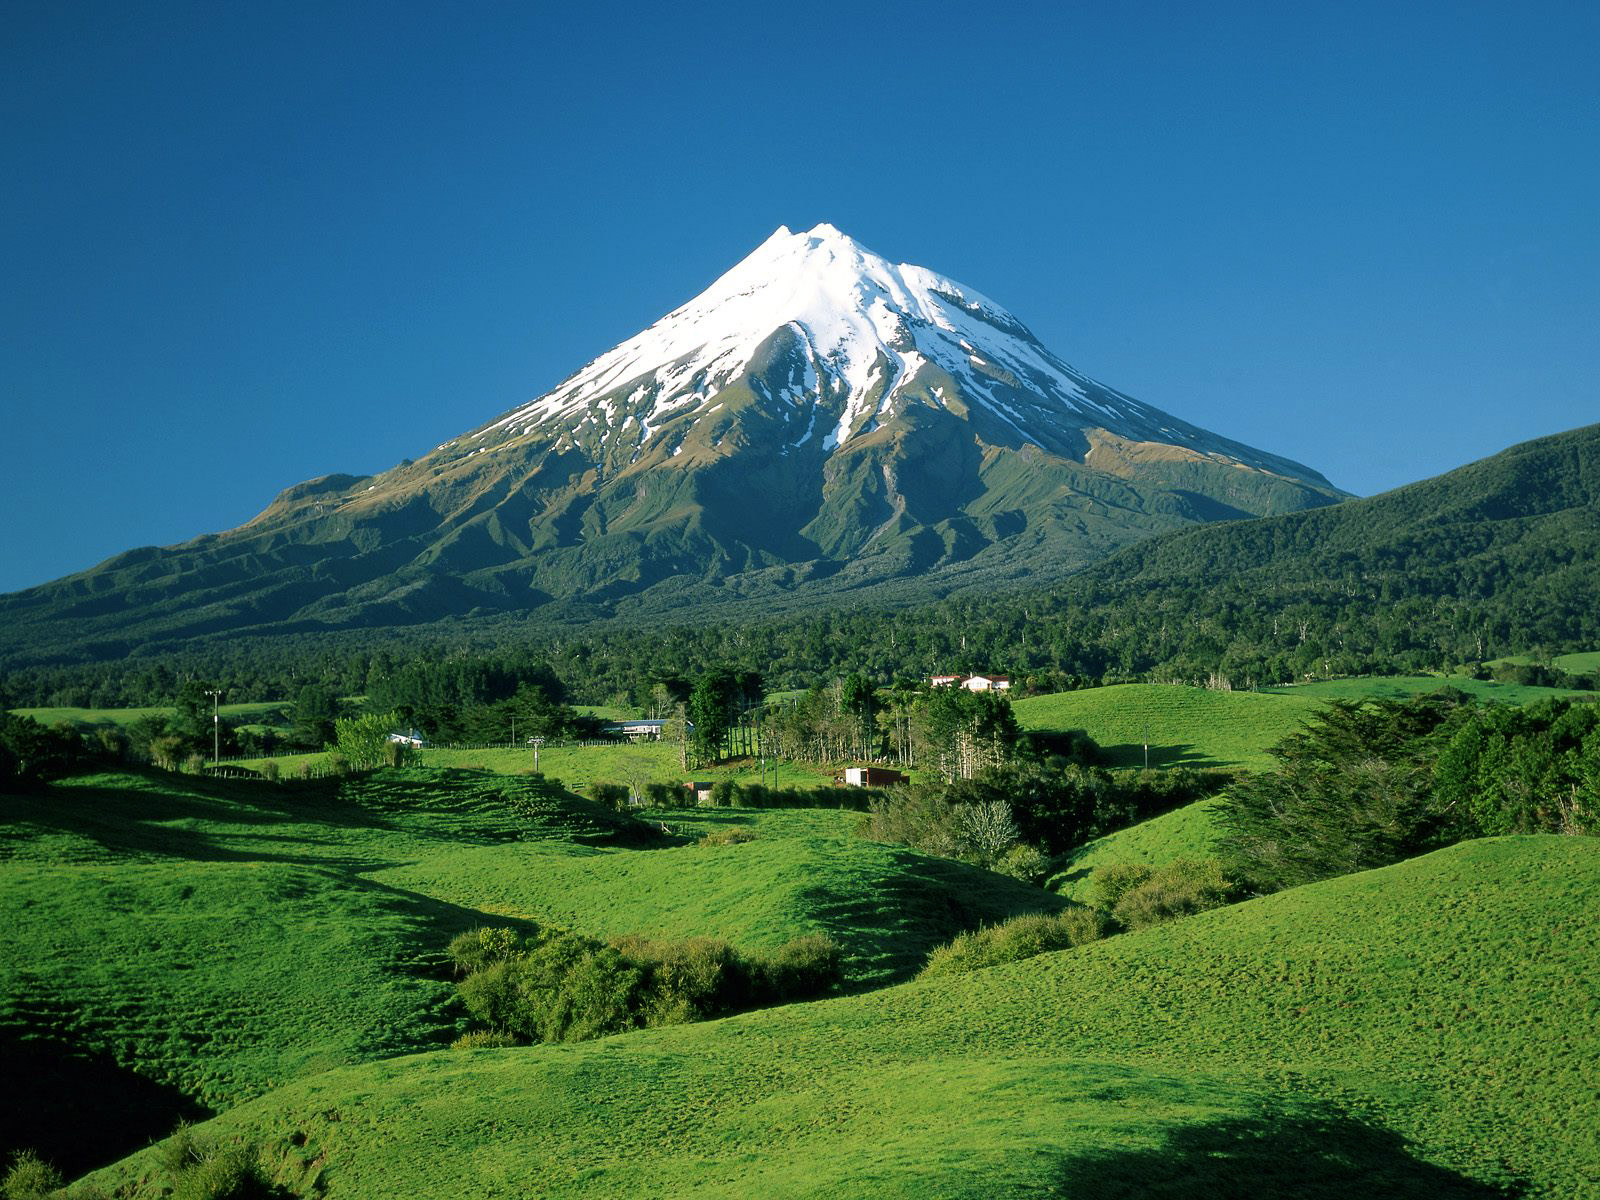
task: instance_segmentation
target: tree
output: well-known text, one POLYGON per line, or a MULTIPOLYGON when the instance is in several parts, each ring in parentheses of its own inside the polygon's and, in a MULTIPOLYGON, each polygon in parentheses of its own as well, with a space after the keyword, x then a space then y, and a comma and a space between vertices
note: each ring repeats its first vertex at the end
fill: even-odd
POLYGON ((740 711, 740 703, 744 693, 740 679, 729 668, 716 668, 705 673, 696 681, 688 704, 688 715, 693 724, 692 743, 698 761, 714 761, 720 756, 729 732, 740 711))
POLYGON ((388 761, 389 734, 396 729, 398 720, 394 713, 370 714, 352 718, 341 718, 335 721, 335 738, 338 752, 355 770, 372 769, 385 765, 388 761))
POLYGON ((293 745, 310 749, 320 749, 332 742, 335 736, 335 721, 338 715, 336 699, 331 690, 319 683, 310 683, 299 689, 291 715, 291 729, 287 740, 293 745))

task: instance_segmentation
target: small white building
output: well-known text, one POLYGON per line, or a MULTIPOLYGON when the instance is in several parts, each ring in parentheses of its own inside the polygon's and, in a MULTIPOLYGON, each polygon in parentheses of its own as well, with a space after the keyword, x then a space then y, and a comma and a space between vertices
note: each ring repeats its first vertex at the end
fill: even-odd
POLYGON ((389 743, 396 743, 419 749, 428 747, 429 742, 414 728, 404 732, 397 731, 389 733, 388 738, 389 743))
POLYGON ((1005 691, 1010 689, 1011 683, 1009 676, 975 674, 977 675, 935 675, 930 677, 930 687, 957 686, 973 692, 990 691, 1005 691))

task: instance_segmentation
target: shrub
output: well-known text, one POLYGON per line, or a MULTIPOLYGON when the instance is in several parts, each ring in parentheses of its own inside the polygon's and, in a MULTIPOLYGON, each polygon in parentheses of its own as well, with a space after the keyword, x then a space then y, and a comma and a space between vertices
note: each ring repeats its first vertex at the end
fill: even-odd
POLYGON ((623 812, 629 808, 630 792, 624 784, 597 782, 592 784, 589 789, 589 797, 596 803, 613 810, 623 812))
POLYGON ((259 1148, 239 1144, 219 1146, 199 1138, 189 1123, 181 1121, 160 1152, 159 1163, 170 1175, 171 1185, 168 1194, 172 1200, 269 1200, 284 1193, 272 1186, 263 1169, 259 1148))
POLYGON ((750 843, 758 838, 755 831, 745 826, 735 826, 708 833, 701 838, 698 844, 703 847, 715 847, 750 843))
POLYGON ((1037 847, 1024 843, 1019 843, 1010 848, 994 865, 994 869, 998 872, 1031 884, 1037 884, 1049 873, 1050 859, 1037 847))
POLYGON ((259 1151, 253 1147, 237 1145, 208 1152, 203 1159, 177 1176, 170 1194, 172 1200, 261 1200, 284 1194, 271 1186, 261 1165, 259 1151))
POLYGON ((1033 914, 1016 917, 997 925, 959 935, 950 942, 933 950, 918 978, 928 978, 968 972, 1033 957, 1043 953, 1067 949, 1098 940, 1105 932, 1103 916, 1091 908, 1075 906, 1056 914, 1033 914))
POLYGON ((1105 912, 1110 913, 1127 893, 1141 886, 1148 881, 1153 873, 1153 868, 1144 864, 1109 864, 1095 870, 1091 879, 1091 889, 1095 906, 1105 912))
POLYGON ((680 790, 664 782, 652 782, 645 785, 644 794, 647 805, 651 807, 673 807, 680 801, 680 790))
POLYGON ((842 982, 844 962, 842 948, 825 934, 816 933, 791 939, 757 963, 761 987, 769 1002, 782 1003, 815 997, 832 989, 842 982))
POLYGON ((271 782, 278 782, 281 774, 280 766, 276 761, 268 760, 262 764, 259 772, 264 780, 271 782))
POLYGON ((446 952, 459 974, 465 975, 494 963, 508 961, 521 953, 523 944, 521 936, 513 929, 502 927, 478 927, 458 935, 448 944, 446 952))
POLYGON ((1237 891, 1236 885, 1225 877, 1220 862, 1215 859, 1193 860, 1179 859, 1154 871, 1139 885, 1125 891, 1112 907, 1112 915, 1118 923, 1129 929, 1137 929, 1220 907, 1231 902, 1237 891))
POLYGON ((642 1016, 645 1024, 653 1026, 682 1023, 724 1014, 748 1005, 752 996, 750 970, 734 949, 721 940, 699 938, 678 942, 658 942, 636 937, 613 942, 618 951, 645 969, 647 976, 642 1016))
POLYGON ((401 722, 398 716, 392 713, 372 713, 352 718, 337 718, 334 722, 337 757, 343 757, 354 769, 367 770, 384 765, 388 760, 389 735, 401 722))
POLYGON ((513 1047, 519 1044, 511 1035, 486 1029, 481 1029, 462 1034, 451 1043, 451 1049, 464 1050, 513 1047))
POLYGON ((197 775, 202 773, 206 764, 205 756, 196 752, 192 752, 185 759, 183 763, 183 773, 197 775))
POLYGON ((733 781, 724 779, 715 782, 710 793, 710 806, 715 807, 729 807, 741 804, 740 787, 733 781))
POLYGON ((17 1153, 0 1184, 0 1196, 7 1200, 40 1200, 63 1185, 63 1179, 59 1171, 28 1149, 17 1153))
POLYGON ((347 777, 353 774, 360 764, 349 758, 345 754, 336 751, 328 755, 326 762, 327 769, 334 775, 338 777, 347 777))

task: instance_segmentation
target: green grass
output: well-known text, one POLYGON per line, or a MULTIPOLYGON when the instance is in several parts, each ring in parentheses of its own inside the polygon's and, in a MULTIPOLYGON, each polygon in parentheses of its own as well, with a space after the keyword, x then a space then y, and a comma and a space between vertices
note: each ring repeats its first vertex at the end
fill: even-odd
POLYGON ((1566 689, 1533 687, 1495 681, 1482 681, 1459 676, 1376 676, 1324 681, 1267 690, 1271 694, 1323 700, 1381 698, 1401 699, 1450 687, 1468 693, 1481 701, 1521 705, 1545 698, 1594 694, 1566 689))
POLYGON ((1197 859, 1211 856, 1217 832, 1214 816, 1217 800, 1206 799, 1096 839, 1057 859, 1046 887, 1080 904, 1090 902, 1092 873, 1099 867, 1117 864, 1138 864, 1160 867, 1181 858, 1197 859))
POLYGON ((960 864, 855 838, 856 813, 833 810, 687 810, 662 814, 673 836, 654 834, 578 797, 546 797, 531 811, 515 811, 505 797, 526 781, 489 774, 421 769, 280 785, 151 772, 105 774, 64 781, 36 795, 0 796, 0 915, 9 934, 0 950, 0 1075, 44 1078, 24 1115, 0 1123, 0 1155, 31 1144, 81 1168, 97 1147, 122 1153, 168 1130, 179 1115, 225 1108, 292 1079, 333 1067, 441 1045, 466 1028, 443 963, 444 944, 461 929, 527 918, 601 936, 629 933, 719 937, 756 950, 821 930, 842 944, 851 988, 914 975, 931 948, 965 928, 1062 905, 1051 894, 960 864), (92 1135, 60 1125, 86 1091, 108 1098, 92 1135), (747 844, 701 848, 700 835, 732 824, 749 825, 758 836, 747 844))
POLYGON ((1137 767, 1145 765, 1144 742, 1148 740, 1150 767, 1229 767, 1259 770, 1275 765, 1268 750, 1323 705, 1334 699, 1403 698, 1453 686, 1486 701, 1520 704, 1547 697, 1588 694, 1442 676, 1373 676, 1329 681, 1249 692, 1225 692, 1180 685, 1126 684, 1025 698, 1012 704, 1023 729, 1057 730, 1084 729, 1100 744, 1110 766, 1137 767))
MULTIPOLYGON (((129 727, 144 718, 154 716, 172 716, 177 710, 171 707, 156 706, 142 708, 98 709, 71 707, 20 708, 11 710, 20 715, 30 717, 50 727, 61 722, 82 727, 129 727)), ((287 702, 260 702, 220 705, 220 715, 234 721, 280 713, 289 707, 287 702)))
POLYGON ((1497 659, 1485 664, 1491 667, 1504 663, 1523 665, 1530 665, 1545 662, 1571 674, 1585 674, 1600 672, 1600 651, 1589 651, 1563 654, 1546 659, 1532 654, 1512 655, 1497 659))
POLYGON ((1125 684, 1022 699, 1012 705, 1022 728, 1049 730, 1084 729, 1101 747, 1110 765, 1132 767, 1144 765, 1144 741, 1149 738, 1149 766, 1238 767, 1262 769, 1273 765, 1267 751, 1315 711, 1321 699, 1307 696, 1214 691, 1179 685, 1125 684))
MULTIPOLYGON (((539 772, 583 793, 593 783, 661 782, 679 786, 688 780, 732 779, 742 783, 758 783, 763 777, 755 763, 743 760, 688 770, 681 768, 678 748, 670 744, 645 742, 608 745, 546 744, 539 749, 539 772)), ((532 747, 494 747, 477 750, 426 748, 419 753, 425 767, 473 770, 512 775, 532 773, 534 762, 532 747)), ((832 785, 833 767, 796 763, 768 764, 764 778, 769 786, 812 788, 832 785)), ((289 776, 303 763, 323 762, 327 755, 320 752, 276 757, 280 772, 289 776)), ((243 766, 257 768, 268 760, 244 760, 243 766)))
MULTIPOLYGON (((1515 1184, 1523 1196, 1584 1197, 1600 1190, 1592 1105, 1600 1082, 1600 841, 1536 836, 1469 843, 1379 871, 1324 882, 1082 948, 966 975, 579 1045, 429 1054, 332 1070, 244 1104, 211 1124, 213 1134, 266 1140, 320 1166, 322 1180, 340 1197, 534 1195, 557 1197, 1092 1196, 1429 1197, 1433 1200, 1487 1200, 1515 1184)), ((146 1153, 98 1179, 107 1185, 151 1168, 146 1153)))

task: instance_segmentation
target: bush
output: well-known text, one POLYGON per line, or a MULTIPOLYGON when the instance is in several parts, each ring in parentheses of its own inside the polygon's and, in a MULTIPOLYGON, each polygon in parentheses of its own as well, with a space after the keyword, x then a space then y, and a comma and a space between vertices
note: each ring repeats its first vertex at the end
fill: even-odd
POLYGON ((1123 927, 1133 930, 1224 906, 1234 900, 1238 889, 1224 874, 1220 862, 1215 859, 1193 860, 1179 859, 1149 873, 1143 882, 1123 892, 1112 908, 1112 916, 1123 927))
POLYGON ((259 1148, 239 1144, 223 1146, 199 1139, 190 1123, 181 1122, 161 1150, 158 1162, 170 1174, 170 1200, 265 1200, 285 1194, 273 1186, 263 1170, 259 1148))
POLYGON ((1024 843, 1019 843, 1006 852, 993 866, 997 872, 1031 884, 1037 884, 1049 873, 1050 859, 1037 847, 1024 843))
POLYGON ((630 796, 629 790, 625 785, 613 783, 595 782, 589 787, 589 797, 596 803, 619 812, 628 811, 630 796))
POLYGON ((661 808, 672 807, 679 803, 681 798, 680 789, 668 784, 660 782, 652 782, 645 785, 644 792, 645 799, 648 806, 661 808))
POLYGON ((484 1029, 467 1032, 455 1039, 451 1045, 451 1049, 464 1050, 513 1047, 520 1044, 512 1035, 484 1029))
POLYGON ((698 845, 705 847, 725 846, 749 843, 757 839, 757 835, 755 831, 745 826, 735 826, 707 833, 699 840, 698 845))
POLYGON ((259 772, 263 779, 269 782, 278 782, 281 774, 280 766, 276 761, 268 760, 261 765, 259 772))
POLYGON ((714 782, 710 794, 710 806, 715 807, 731 807, 742 803, 741 790, 737 784, 730 780, 725 779, 714 782))
POLYGON ((1091 879, 1091 886, 1095 907, 1107 913, 1112 911, 1127 893, 1141 886, 1148 881, 1153 873, 1153 868, 1144 864, 1109 864, 1095 870, 1091 879))
MULTIPOLYGON (((582 1040, 634 1028, 701 1020, 761 1005, 813 996, 832 988, 842 979, 842 952, 822 934, 796 938, 765 957, 747 958, 726 943, 712 939, 658 941, 636 936, 613 938, 609 944, 569 932, 548 930, 524 941, 505 929, 480 929, 460 935, 450 943, 449 956, 466 973, 458 992, 469 1013, 488 1027, 487 1035, 538 1042, 582 1040)), ((463 1048, 511 1041, 460 1041, 463 1048)))
POLYGON ((521 954, 523 943, 521 936, 513 929, 502 927, 478 927, 458 935, 448 944, 446 952, 458 974, 465 975, 494 963, 509 961, 521 954))
POLYGON ((837 986, 843 979, 843 953, 838 944, 824 934, 816 933, 792 939, 758 962, 758 971, 767 1002, 782 1003, 819 996, 837 986))
POLYGON ((59 1171, 28 1149, 17 1153, 0 1184, 0 1196, 7 1200, 41 1200, 50 1193, 63 1186, 63 1179, 59 1171))
POLYGON ((1033 957, 1043 953, 1073 948, 1101 938, 1105 933, 1104 918, 1097 911, 1083 906, 1075 906, 1056 914, 1033 914, 1016 917, 998 925, 959 935, 950 942, 933 949, 918 979, 964 973, 1033 957))

